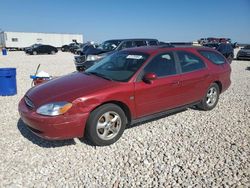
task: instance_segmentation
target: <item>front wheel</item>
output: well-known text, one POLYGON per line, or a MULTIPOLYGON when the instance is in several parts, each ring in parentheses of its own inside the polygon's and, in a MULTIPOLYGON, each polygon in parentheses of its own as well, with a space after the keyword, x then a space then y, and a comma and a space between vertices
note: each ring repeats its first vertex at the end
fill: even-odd
POLYGON ((35 51, 32 52, 33 55, 37 55, 38 53, 35 51))
POLYGON ((206 111, 211 110, 217 105, 219 99, 219 95, 220 91, 218 85, 216 83, 212 83, 214 84, 211 84, 206 93, 206 94, 199 105, 197 106, 201 109, 206 111))
POLYGON ((86 125, 86 136, 94 145, 103 146, 112 144, 118 140, 121 136, 123 133, 127 123, 127 119, 125 114, 123 110, 118 106, 114 104, 106 104, 99 107, 92 112, 91 113, 86 125))

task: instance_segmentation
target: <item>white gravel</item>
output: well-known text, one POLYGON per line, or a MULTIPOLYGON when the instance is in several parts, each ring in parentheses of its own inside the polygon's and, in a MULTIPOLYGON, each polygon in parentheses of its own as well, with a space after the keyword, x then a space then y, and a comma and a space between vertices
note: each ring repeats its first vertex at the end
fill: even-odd
POLYGON ((33 135, 20 120, 17 109, 18 102, 29 88, 31 82, 29 75, 34 73, 38 64, 41 63, 41 69, 53 75, 63 75, 75 70, 73 62, 73 54, 60 52, 55 55, 46 55, 32 56, 26 55, 22 52, 9 52, 8 56, 0 56, 0 67, 17 67, 17 77, 18 95, 0 98, 0 134, 0 187, 239 187, 250 187, 250 84, 250 71, 245 69, 250 66, 250 61, 232 61, 232 84, 229 90, 222 94, 218 105, 213 111, 205 112, 191 109, 154 121, 146 123, 126 129, 121 139, 113 145, 105 147, 94 147, 85 142, 74 142, 74 140, 60 141, 46 141, 33 135))

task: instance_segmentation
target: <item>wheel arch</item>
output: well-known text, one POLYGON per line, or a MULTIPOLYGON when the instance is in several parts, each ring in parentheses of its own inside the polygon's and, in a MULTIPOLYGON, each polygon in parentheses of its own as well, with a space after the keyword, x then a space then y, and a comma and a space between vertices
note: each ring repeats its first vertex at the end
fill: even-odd
POLYGON ((222 91, 222 83, 220 81, 216 80, 217 81, 212 82, 218 85, 219 87, 220 94, 222 91))
POLYGON ((99 107, 106 104, 114 104, 120 107, 124 112, 127 118, 127 123, 130 124, 132 120, 132 117, 131 112, 128 106, 124 103, 120 101, 112 100, 110 101, 106 101, 97 106, 91 110, 91 112, 98 108, 99 107))

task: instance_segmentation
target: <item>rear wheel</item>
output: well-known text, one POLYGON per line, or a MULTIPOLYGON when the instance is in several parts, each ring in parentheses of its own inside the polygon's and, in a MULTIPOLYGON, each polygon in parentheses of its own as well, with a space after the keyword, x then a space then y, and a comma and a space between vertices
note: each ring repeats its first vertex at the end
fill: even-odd
POLYGON ((106 104, 99 107, 92 112, 91 113, 86 125, 86 136, 94 145, 103 146, 112 144, 118 140, 121 136, 123 133, 126 126, 127 120, 126 116, 123 110, 118 106, 110 103, 111 104, 106 104))
POLYGON ((206 93, 206 94, 201 102, 198 106, 200 109, 208 111, 208 110, 212 110, 217 104, 219 99, 219 94, 220 92, 219 87, 216 83, 212 83, 214 84, 211 84, 206 93))
POLYGON ((51 51, 51 54, 54 55, 55 53, 55 51, 51 51))

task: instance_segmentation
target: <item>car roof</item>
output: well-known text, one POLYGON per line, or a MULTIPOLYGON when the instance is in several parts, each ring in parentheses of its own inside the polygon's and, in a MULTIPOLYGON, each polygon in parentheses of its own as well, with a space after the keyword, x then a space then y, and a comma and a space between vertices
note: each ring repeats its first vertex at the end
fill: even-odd
POLYGON ((133 41, 146 40, 150 40, 159 41, 157 39, 147 38, 134 38, 130 39, 115 39, 105 40, 108 41, 133 41))
POLYGON ((198 46, 177 46, 177 47, 169 45, 170 46, 162 45, 164 46, 159 45, 161 46, 145 46, 133 48, 128 48, 122 51, 138 52, 145 53, 151 55, 159 53, 162 53, 168 51, 178 50, 193 51, 194 49, 199 50, 203 50, 216 51, 213 49, 208 47, 198 46))

